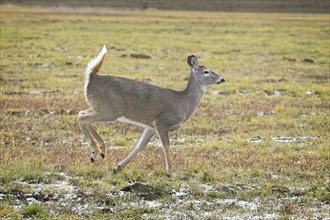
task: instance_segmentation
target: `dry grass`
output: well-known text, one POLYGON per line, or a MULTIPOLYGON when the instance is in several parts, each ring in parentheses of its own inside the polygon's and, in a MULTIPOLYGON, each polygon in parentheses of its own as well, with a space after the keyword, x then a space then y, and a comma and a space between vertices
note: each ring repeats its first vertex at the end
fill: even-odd
MULTIPOLYGON (((329 28, 327 15, 293 14, 214 13, 183 12, 97 11, 14 8, 1 6, 0 120, 1 124, 0 157, 0 192, 3 203, 0 207, 0 216, 4 218, 36 217, 41 219, 54 217, 75 219, 86 218, 133 218, 134 214, 139 218, 164 218, 174 211, 177 218, 184 218, 184 212, 190 213, 187 218, 207 218, 265 216, 271 212, 275 218, 296 218, 329 217, 325 212, 329 203, 329 75, 329 28), (136 144, 143 129, 134 126, 117 123, 96 125, 97 130, 106 141, 108 149, 104 161, 100 157, 93 165, 88 161, 89 150, 83 143, 76 119, 78 111, 87 107, 83 95, 83 70, 90 58, 96 54, 104 43, 111 49, 100 74, 113 74, 144 81, 160 86, 181 89, 187 84, 188 69, 185 62, 187 54, 195 53, 203 63, 217 72, 227 80, 222 87, 213 86, 208 89, 197 113, 178 131, 171 134, 172 143, 171 154, 175 174, 172 180, 165 178, 163 154, 157 138, 120 173, 113 175, 112 170, 119 161, 126 157, 136 144), (78 213, 74 207, 77 201, 59 211, 54 204, 42 205, 29 205, 24 195, 34 192, 33 183, 53 184, 67 178, 60 175, 61 171, 70 176, 69 183, 76 187, 79 195, 88 204, 104 204, 114 212, 99 211, 78 213), (126 205, 141 200, 133 195, 121 197, 116 194, 108 195, 109 191, 117 193, 119 189, 131 182, 144 182, 162 191, 161 207, 153 207, 126 205), (193 191, 180 200, 170 194, 173 190, 177 192, 184 190, 193 191), (257 210, 247 208, 238 201, 261 203, 257 210), (213 205, 192 204, 190 200, 207 201, 213 205), (285 137, 295 141, 281 142, 272 139, 285 137), (15 202, 15 194, 21 195, 20 208, 15 202), (235 199, 236 203, 221 203, 222 199, 235 199), (143 59, 133 58, 132 53, 145 55, 143 59), (212 192, 205 192, 205 184, 214 188, 212 192), (296 196, 298 191, 295 187, 303 190, 302 197, 296 196), (175 203, 177 207, 167 207, 167 203, 175 203), (253 137, 262 142, 252 142, 253 137)), ((60 198, 65 197, 65 192, 60 192, 60 198)))

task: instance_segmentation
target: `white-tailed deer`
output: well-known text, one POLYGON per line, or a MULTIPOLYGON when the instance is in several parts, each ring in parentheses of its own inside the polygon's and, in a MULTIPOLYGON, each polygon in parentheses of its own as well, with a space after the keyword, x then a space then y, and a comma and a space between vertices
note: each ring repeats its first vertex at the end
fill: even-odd
POLYGON ((188 56, 187 60, 191 72, 187 87, 182 91, 178 91, 159 87, 142 82, 114 76, 102 76, 97 74, 103 62, 107 50, 104 46, 100 54, 87 65, 84 91, 86 100, 90 108, 79 112, 78 119, 80 129, 87 139, 92 150, 91 155, 91 162, 95 160, 97 148, 94 139, 100 144, 100 153, 103 159, 105 155, 105 146, 104 142, 94 129, 91 123, 118 121, 130 123, 144 127, 145 129, 135 149, 130 153, 128 157, 119 163, 115 170, 118 171, 128 164, 130 160, 144 148, 155 133, 159 135, 164 153, 165 157, 167 175, 171 176, 172 172, 169 153, 170 143, 169 136, 169 132, 178 129, 187 119, 191 117, 196 110, 200 102, 206 86, 213 84, 219 84, 225 82, 223 78, 202 65, 198 65, 197 59, 194 55, 188 56))

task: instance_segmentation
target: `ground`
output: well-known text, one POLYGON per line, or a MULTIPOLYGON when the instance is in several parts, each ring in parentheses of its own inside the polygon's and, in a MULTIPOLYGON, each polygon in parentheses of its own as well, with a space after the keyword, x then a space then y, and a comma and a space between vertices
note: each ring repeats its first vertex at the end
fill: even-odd
POLYGON ((329 33, 329 16, 325 14, 285 14, 136 11, 125 11, 30 8, 9 7, 1 6, 0 77, 1 90, 0 103, 1 126, 0 159, 0 216, 4 219, 242 219, 329 219, 329 111, 330 107, 329 88, 329 33), (190 72, 185 60, 191 53, 199 57, 199 62, 225 78, 226 83, 209 87, 196 114, 178 131, 171 133, 171 157, 175 175, 171 179, 166 177, 164 157, 157 136, 122 172, 114 173, 113 168, 133 150, 143 129, 135 126, 120 123, 96 124, 95 127, 106 142, 106 158, 98 157, 93 165, 89 160, 90 152, 78 127, 76 118, 79 111, 87 108, 83 94, 84 69, 89 60, 99 52, 103 45, 107 45, 109 52, 99 74, 106 75, 110 74, 142 81, 167 88, 184 89, 190 72))

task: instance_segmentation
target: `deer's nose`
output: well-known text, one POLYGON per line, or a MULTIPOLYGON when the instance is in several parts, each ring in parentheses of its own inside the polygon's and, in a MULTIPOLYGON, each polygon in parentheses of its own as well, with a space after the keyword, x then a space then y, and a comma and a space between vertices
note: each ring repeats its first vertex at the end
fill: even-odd
POLYGON ((224 83, 225 81, 226 80, 222 78, 217 80, 217 84, 224 83))

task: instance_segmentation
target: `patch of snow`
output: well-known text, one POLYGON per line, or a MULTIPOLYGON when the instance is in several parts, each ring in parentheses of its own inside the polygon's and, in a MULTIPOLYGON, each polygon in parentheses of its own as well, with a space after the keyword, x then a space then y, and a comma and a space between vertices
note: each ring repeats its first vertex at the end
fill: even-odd
POLYGON ((185 205, 189 205, 200 206, 206 205, 208 206, 212 206, 213 204, 214 203, 203 200, 188 200, 182 203, 185 205))
POLYGON ((270 174, 271 179, 276 180, 280 179, 279 178, 279 175, 274 174, 270 174))
POLYGON ((139 206, 140 208, 140 203, 138 202, 124 202, 123 204, 122 202, 122 207, 128 208, 129 207, 138 207, 139 206))
POLYGON ((152 208, 155 208, 163 206, 163 203, 162 203, 155 201, 145 201, 145 205, 152 208))
POLYGON ((207 194, 207 193, 212 192, 213 192, 217 191, 215 187, 205 184, 201 184, 203 185, 200 185, 203 189, 204 187, 203 192, 207 194))
POLYGON ((307 136, 303 136, 299 137, 299 139, 304 140, 310 141, 311 140, 315 140, 319 139, 319 137, 307 136))
POLYGON ((65 190, 69 192, 74 192, 76 188, 75 186, 69 184, 69 182, 65 181, 56 181, 55 184, 50 184, 53 185, 54 188, 60 190, 65 190))
POLYGON ((75 211, 80 215, 87 213, 85 214, 87 214, 91 212, 92 211, 88 211, 89 207, 89 204, 78 204, 76 208, 75 206, 73 209, 73 211, 75 211))
POLYGON ((255 137, 253 138, 247 139, 248 142, 258 143, 262 142, 262 139, 259 137, 255 137))
POLYGON ((316 93, 313 91, 306 91, 305 94, 308 95, 314 95, 316 93))
POLYGON ((296 138, 294 137, 271 137, 273 141, 278 142, 296 142, 296 138))
POLYGON ((242 200, 230 199, 217 199, 216 202, 217 205, 233 205, 250 210, 252 211, 257 209, 259 206, 259 204, 251 202, 247 202, 242 200))
POLYGON ((308 141, 315 140, 319 139, 319 137, 309 136, 299 136, 297 137, 271 137, 273 141, 278 142, 295 142, 299 140, 302 141, 306 140, 308 141))
POLYGON ((276 96, 280 96, 281 94, 281 92, 277 90, 274 90, 273 95, 276 96))
POLYGON ((119 150, 124 149, 123 146, 109 146, 108 149, 111 150, 119 150))
POLYGON ((29 205, 36 203, 40 203, 41 202, 36 199, 32 197, 28 197, 30 198, 26 198, 26 202, 27 201, 29 205))
POLYGON ((229 205, 233 204, 238 200, 232 199, 217 199, 216 202, 217 205, 229 205))
POLYGON ((184 197, 190 195, 192 195, 192 191, 190 189, 180 188, 178 192, 174 190, 172 190, 173 195, 176 197, 181 198, 179 197, 184 197))
POLYGON ((209 90, 210 94, 214 95, 218 95, 220 93, 219 90, 210 90, 210 92, 209 90))
POLYGON ((260 117, 267 115, 272 115, 275 113, 272 111, 268 111, 264 112, 257 112, 257 115, 260 117))
POLYGON ((259 205, 251 202, 248 202, 240 200, 241 201, 237 201, 236 204, 241 207, 246 208, 252 211, 257 209, 259 205))
POLYGON ((65 194, 64 197, 65 200, 74 200, 78 198, 78 196, 77 195, 72 193, 73 194, 65 194))
POLYGON ((278 215, 275 213, 270 213, 272 214, 265 213, 264 215, 260 216, 253 216, 252 219, 254 220, 254 219, 258 220, 260 219, 265 220, 269 220, 278 219, 278 215))
POLYGON ((161 142, 158 138, 154 138, 150 140, 148 144, 159 146, 163 145, 162 144, 161 142))
POLYGON ((173 142, 176 143, 182 144, 186 142, 186 139, 184 138, 178 138, 171 141, 175 141, 173 142))

